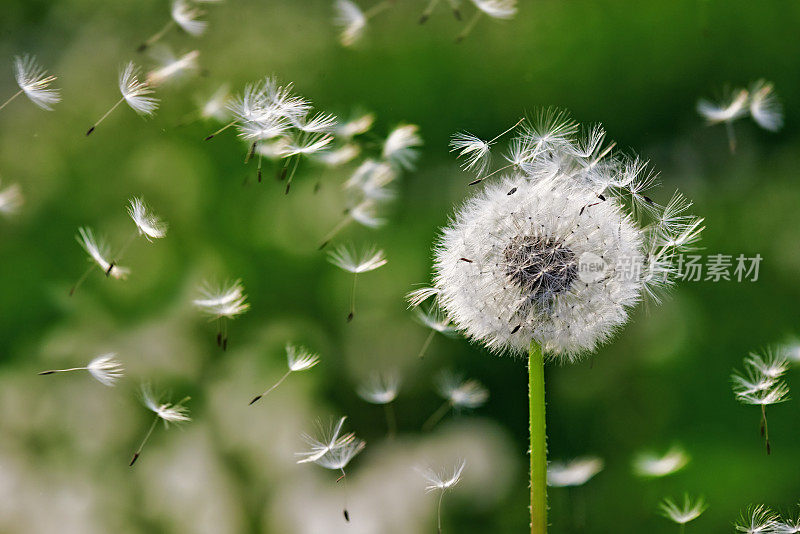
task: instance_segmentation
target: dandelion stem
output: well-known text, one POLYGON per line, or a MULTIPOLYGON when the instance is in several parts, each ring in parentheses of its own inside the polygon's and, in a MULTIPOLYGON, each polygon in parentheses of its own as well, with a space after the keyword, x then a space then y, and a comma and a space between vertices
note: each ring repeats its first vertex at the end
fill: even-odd
POLYGON ((288 176, 287 182, 285 190, 285 194, 288 194, 289 192, 292 181, 298 167, 300 159, 300 155, 295 156, 295 160, 291 171, 288 176))
POLYGON ((445 492, 446 491, 442 490, 439 497, 438 501, 437 510, 437 530, 438 534, 442 534, 441 519, 441 510, 443 498, 445 492))
POLYGON ((91 272, 94 268, 94 265, 89 265, 87 268, 78 280, 72 287, 69 292, 69 296, 72 296, 79 287, 91 272))
POLYGON ((244 164, 248 164, 250 160, 253 156, 255 153, 257 142, 254 141, 250 146, 244 160, 244 164))
POLYGON ((51 374, 67 372, 83 370, 87 370, 87 367, 79 367, 75 368, 61 369, 55 370, 51 370, 39 372, 38 375, 47 375, 51 374))
POLYGON ((162 29, 148 39, 138 47, 137 51, 142 52, 165 35, 167 31, 169 31, 174 24, 174 20, 170 20, 162 29))
POLYGON ((397 430, 397 426, 396 417, 393 406, 391 402, 384 404, 384 409, 386 417, 387 423, 387 438, 391 440, 395 435, 397 430))
POLYGON ((322 242, 318 248, 320 250, 326 247, 328 244, 338 233, 340 231, 352 221, 352 216, 348 215, 339 222, 324 238, 322 242))
POLYGON ((348 523, 350 520, 348 508, 348 502, 347 481, 345 472, 343 468, 341 468, 342 475, 337 481, 343 481, 344 502, 343 513, 345 519, 348 523))
POLYGON ((728 138, 730 150, 731 154, 735 154, 737 145, 733 125, 730 121, 725 121, 726 130, 728 138))
POLYGON ((112 106, 99 120, 95 122, 93 126, 86 132, 86 136, 90 135, 94 131, 98 125, 106 119, 125 99, 124 96, 112 106))
POLYGON ((159 415, 156 415, 148 431, 136 452, 135 453, 129 465, 129 466, 133 466, 133 465, 137 460, 141 453, 144 446, 150 437, 159 419, 159 415))
POLYGON ((442 406, 433 413, 425 422, 422 427, 422 430, 425 431, 429 430, 439 422, 448 412, 452 406, 449 400, 444 402, 442 406))
POLYGON ((238 119, 235 119, 229 123, 218 130, 209 135, 204 138, 205 141, 209 140, 213 138, 227 129, 236 124, 238 119))
POLYGON ((531 525, 531 534, 546 534, 547 526, 546 467, 547 463, 546 456, 545 396, 544 377, 544 361, 541 346, 532 339, 529 351, 529 370, 530 434, 531 525))
POLYGON ((355 297, 357 277, 357 273, 354 273, 350 301, 350 310, 347 318, 347 322, 352 321, 354 317, 355 305, 355 297))
POLYGON ((435 330, 431 330, 424 343, 423 344, 418 356, 419 359, 422 359, 426 352, 436 332, 435 330))
POLYGON ((122 247, 117 255, 116 261, 120 261, 123 255, 126 251, 135 238, 139 235, 138 231, 134 231, 133 235, 130 235, 122 247))
POLYGON ((525 117, 522 117, 512 126, 496 136, 486 143, 490 145, 495 142, 500 138, 513 130, 522 123, 525 119, 525 117))
POLYGON ((769 439, 768 426, 766 414, 766 405, 762 404, 761 406, 762 418, 762 435, 764 436, 766 449, 768 455, 772 454, 771 453, 771 448, 769 439))
POLYGON ((436 5, 438 4, 439 0, 430 0, 428 5, 423 12, 419 20, 419 24, 424 24, 430 17, 436 5))
POLYGON ((488 178, 504 170, 512 167, 516 164, 510 163, 482 177, 472 181, 467 185, 475 185, 488 178))
POLYGON ((476 25, 482 14, 482 11, 478 10, 472 18, 467 24, 462 31, 456 38, 456 43, 459 43, 465 39, 476 25))
POLYGON ((679 534, 684 534, 685 532, 685 523, 681 523, 680 526, 679 530, 679 534))
POLYGON ((18 96, 23 93, 23 90, 19 90, 18 92, 13 95, 1 105, 0 106, 0 110, 1 110, 8 104, 18 96))
POLYGON ((255 397, 249 404, 251 405, 253 404, 262 398, 267 395, 276 388, 293 372, 289 370, 272 386, 265 391, 261 394, 255 397))

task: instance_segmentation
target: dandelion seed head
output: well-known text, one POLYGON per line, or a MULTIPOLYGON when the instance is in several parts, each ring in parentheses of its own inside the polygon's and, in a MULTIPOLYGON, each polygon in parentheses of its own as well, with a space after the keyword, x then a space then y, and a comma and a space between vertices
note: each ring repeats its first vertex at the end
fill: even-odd
POLYGON ((580 486, 586 483, 604 468, 604 461, 598 457, 584 457, 574 459, 568 462, 549 462, 547 469, 547 485, 554 487, 569 487, 580 486))
POLYGON ((466 171, 470 171, 474 170, 478 176, 483 176, 490 165, 490 155, 491 144, 467 132, 460 132, 453 136, 450 143, 451 151, 458 152, 458 156, 465 160, 461 167, 466 171))
POLYGON ((382 250, 377 250, 373 247, 365 249, 363 252, 359 253, 350 245, 341 245, 329 252, 329 262, 344 270, 356 274, 365 273, 376 269, 386 264, 387 261, 382 250))
POLYGON ((14 57, 14 70, 16 82, 20 88, 31 101, 40 108, 47 110, 52 110, 52 105, 61 101, 60 90, 50 87, 57 77, 49 75, 46 70, 37 63, 35 56, 26 55, 14 57))
POLYGON ((318 364, 320 359, 319 355, 309 351, 304 347, 287 344, 285 349, 286 351, 288 367, 290 371, 295 372, 304 371, 312 368, 318 364))
POLYGON ((96 238, 92 229, 87 227, 81 227, 76 238, 78 242, 84 249, 90 257, 93 262, 97 264, 100 269, 109 276, 118 279, 125 279, 130 273, 129 269, 112 263, 106 259, 109 252, 109 248, 105 242, 96 238))
POLYGON ((445 491, 457 485, 461 478, 464 469, 466 465, 466 460, 460 458, 454 466, 453 471, 447 471, 443 470, 437 471, 429 467, 416 469, 428 484, 425 489, 426 493, 437 491, 445 491))
POLYGON ((451 403, 451 405, 457 408, 467 408, 472 409, 477 408, 486 403, 489 397, 489 392, 479 381, 472 379, 463 380, 460 376, 447 372, 439 376, 437 383, 437 389, 440 395, 451 403))
POLYGON ((166 427, 171 423, 179 423, 192 421, 188 414, 188 409, 183 405, 184 401, 175 404, 169 403, 161 403, 158 397, 148 385, 143 385, 141 390, 142 400, 145 406, 163 420, 166 427))
POLYGON ((119 75, 119 89, 121 94, 129 106, 138 114, 148 116, 153 114, 158 107, 159 100, 151 96, 154 92, 152 88, 146 81, 140 82, 138 78, 140 70, 133 62, 129 62, 119 75))
POLYGON ((167 232, 168 225, 152 212, 146 204, 139 197, 135 197, 129 200, 128 212, 130 216, 135 224, 140 235, 144 236, 149 241, 165 237, 167 232))
POLYGON ((336 470, 343 470, 355 456, 359 454, 366 446, 366 442, 358 438, 353 438, 341 444, 328 449, 325 453, 315 460, 314 463, 327 469, 336 470))
POLYGON ((651 478, 659 478, 673 474, 682 469, 687 465, 690 459, 686 452, 682 449, 678 447, 671 447, 664 455, 660 455, 650 452, 641 453, 636 456, 633 463, 634 471, 639 476, 651 478))
POLYGON ((703 497, 700 497, 693 501, 687 493, 684 497, 682 505, 678 505, 675 501, 669 498, 665 498, 659 505, 659 510, 663 516, 678 524, 685 524, 690 522, 699 517, 708 507, 703 497))
POLYGON ((370 375, 369 379, 360 385, 357 390, 357 394, 365 401, 374 404, 387 404, 393 402, 396 398, 399 392, 401 381, 400 375, 395 371, 387 371, 382 373, 376 372, 370 375))
POLYGON ((744 371, 735 370, 731 376, 733 392, 738 401, 744 404, 768 406, 788 400, 789 390, 788 384, 781 378, 788 369, 789 364, 785 351, 767 349, 763 354, 751 353, 744 359, 744 371))
POLYGON ((116 359, 116 353, 106 353, 98 356, 91 360, 87 366, 88 372, 98 381, 107 386, 114 386, 117 380, 123 376, 123 369, 121 364, 116 359))
POLYGON ((299 457, 298 464, 304 463, 315 462, 325 454, 332 449, 342 447, 356 439, 354 433, 350 433, 342 434, 343 426, 346 420, 346 415, 333 422, 323 423, 322 419, 316 421, 316 431, 315 435, 305 433, 301 434, 300 438, 308 444, 309 450, 301 452, 295 453, 295 456, 299 457))
POLYGON ((348 47, 353 45, 362 38, 367 24, 367 18, 359 6, 350 0, 336 0, 334 5, 335 13, 334 23, 341 29, 340 38, 340 42, 343 46, 348 47))
POLYGON ((247 311, 250 305, 246 301, 246 297, 241 280, 237 280, 226 284, 215 286, 207 282, 200 287, 201 298, 193 300, 193 304, 205 313, 213 318, 221 318, 223 317, 231 319, 247 311))
POLYGON ((760 127, 773 132, 780 130, 783 125, 783 108, 774 92, 773 84, 764 80, 759 80, 751 86, 749 93, 750 94, 749 111, 752 118, 760 127))
POLYGON ((418 133, 419 127, 416 125, 409 124, 399 126, 391 131, 384 142, 382 153, 382 157, 386 160, 399 168, 410 170, 414 170, 414 165, 419 156, 419 152, 418 148, 424 143, 418 133))

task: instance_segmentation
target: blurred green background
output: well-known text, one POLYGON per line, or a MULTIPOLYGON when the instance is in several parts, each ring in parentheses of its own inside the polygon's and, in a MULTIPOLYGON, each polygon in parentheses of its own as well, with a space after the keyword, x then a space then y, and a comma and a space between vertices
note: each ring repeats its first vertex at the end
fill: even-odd
MULTIPOLYGON (((460 27, 443 4, 424 27, 416 23, 426 1, 403 0, 371 21, 364 40, 353 50, 338 45, 331 1, 229 1, 208 7, 209 31, 199 39, 174 30, 163 39, 177 51, 199 50, 204 74, 158 90, 163 105, 151 121, 121 107, 87 139, 84 131, 117 100, 116 71, 129 59, 150 68, 152 60, 134 50, 169 18, 167 1, 9 0, 0 19, 0 101, 14 93, 12 56, 32 52, 58 79, 64 101, 48 114, 21 97, 0 112, 0 179, 21 185, 27 201, 19 214, 0 222, 0 532, 174 532, 354 533, 434 532, 435 495, 425 495, 415 464, 451 465, 458 456, 468 458, 464 481, 444 498, 444 532, 524 532, 527 528, 527 379, 523 360, 496 357, 464 341, 436 337, 424 361, 415 357, 428 332, 406 311, 403 294, 429 279, 431 245, 454 206, 471 193, 447 145, 450 135, 462 129, 490 139, 524 113, 548 106, 566 107, 581 122, 602 122, 619 146, 652 161, 664 185, 653 197, 664 202, 676 187, 687 193, 708 223, 702 242, 706 253, 763 255, 758 282, 683 283, 662 306, 641 307, 615 341, 582 364, 547 369, 549 445, 552 460, 596 453, 607 467, 583 488, 551 490, 552 532, 677 532, 655 509, 661 497, 703 493, 711 507, 687 532, 730 533, 739 511, 752 502, 788 510, 800 500, 800 406, 795 399, 768 410, 774 454, 765 456, 758 432, 758 408, 737 405, 728 378, 747 352, 800 335, 800 179, 800 68, 800 2, 696 1, 524 0, 512 21, 483 20, 461 45, 452 42, 460 27), (417 170, 404 176, 387 226, 375 232, 352 227, 338 239, 385 248, 389 266, 360 277, 356 320, 345 323, 351 277, 331 266, 316 246, 344 209, 340 185, 353 167, 325 173, 319 193, 312 192, 321 168, 304 163, 288 197, 268 167, 263 184, 253 182, 254 167, 243 165, 244 145, 231 133, 203 143, 216 124, 199 122, 178 126, 195 107, 195 99, 229 82, 233 91, 270 73, 291 82, 320 109, 345 116, 356 108, 375 112, 377 136, 403 121, 418 124, 425 143, 417 170), (85 269, 85 256, 73 236, 87 224, 119 245, 133 229, 123 207, 131 196, 142 195, 171 226, 166 240, 134 243, 124 258, 134 274, 122 283, 95 272, 71 299, 67 291, 85 269), (748 118, 736 124, 739 152, 730 155, 723 127, 706 127, 693 109, 697 100, 761 78, 772 80, 786 108, 786 127, 777 135, 760 130, 748 118), (348 470, 352 523, 346 526, 340 515, 342 491, 334 473, 293 461, 316 417, 340 416, 369 444, 348 470), (242 278, 252 309, 230 324, 230 347, 224 354, 214 345, 214 328, 190 306, 202 279, 242 278), (483 381, 492 393, 488 404, 474 413, 450 416, 430 434, 420 433, 421 423, 440 405, 431 376, 447 367, 483 381), (151 420, 135 396, 142 380, 171 391, 175 400, 189 394, 193 422, 179 429, 158 429, 135 468, 126 465, 151 420), (401 435, 387 443, 382 410, 360 400, 353 390, 372 370, 399 368, 406 379, 396 405, 401 435), (642 449, 664 450, 681 443, 693 458, 686 469, 668 478, 646 482, 631 474, 631 458, 642 449), (83 375, 35 376, 41 369, 79 365, 103 351, 117 351, 127 370, 125 381, 107 389, 83 375), (322 365, 291 378, 258 406, 246 402, 283 373, 285 341, 303 343, 322 354, 322 365)), ((796 398, 800 393, 800 368, 787 378, 796 398)))

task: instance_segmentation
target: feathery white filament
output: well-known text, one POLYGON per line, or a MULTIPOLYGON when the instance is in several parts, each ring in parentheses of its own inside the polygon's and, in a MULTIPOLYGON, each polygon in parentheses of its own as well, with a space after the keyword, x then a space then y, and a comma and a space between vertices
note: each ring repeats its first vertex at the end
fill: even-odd
POLYGON ((747 105, 749 96, 748 90, 741 89, 734 93, 728 100, 717 103, 702 99, 697 103, 697 112, 706 119, 709 124, 716 124, 722 122, 731 122, 746 115, 748 111, 747 105))
POLYGON ((441 396, 447 400, 452 407, 473 409, 481 406, 486 403, 489 397, 489 391, 478 381, 473 379, 463 380, 460 376, 447 372, 440 375, 437 384, 437 390, 441 396))
POLYGON ((139 74, 139 69, 133 62, 129 62, 120 74, 118 83, 120 92, 122 96, 129 106, 137 113, 141 115, 152 115, 158 107, 158 99, 152 97, 153 90, 146 81, 140 82, 138 78, 139 74))
POLYGON ((760 127, 773 132, 778 131, 783 125, 783 109, 774 92, 773 84, 764 80, 758 80, 750 89, 750 98, 749 109, 751 117, 760 127))
POLYGON ((341 435, 342 428, 347 417, 343 415, 335 424, 331 423, 326 426, 319 419, 316 424, 317 428, 317 436, 313 436, 305 433, 301 434, 301 438, 308 444, 310 450, 297 453, 294 454, 301 459, 297 460, 297 464, 315 462, 321 458, 331 450, 341 448, 356 440, 354 432, 341 435))
POLYGON ((79 243, 84 249, 90 257, 100 268, 106 275, 118 279, 125 279, 130 272, 128 268, 116 265, 108 261, 106 257, 109 251, 108 247, 105 242, 96 239, 93 230, 87 227, 80 227, 79 234, 76 238, 79 243))
POLYGON ((167 232, 168 225, 152 212, 144 202, 139 197, 133 197, 129 202, 128 213, 135 224, 140 235, 144 236, 149 241, 165 237, 167 232))
POLYGON ((197 19, 204 15, 204 11, 194 6, 189 2, 185 0, 174 0, 171 7, 171 15, 173 20, 186 32, 194 36, 199 36, 207 29, 207 22, 197 19))
POLYGON ((634 458, 634 471, 638 476, 656 478, 670 475, 684 468, 689 463, 689 456, 680 447, 672 447, 662 456, 649 452, 641 453, 634 458))
POLYGON ((552 462, 547 465, 547 485, 554 487, 571 487, 580 486, 586 483, 604 468, 604 462, 601 458, 595 457, 582 457, 566 462, 552 462))
POLYGON ((164 421, 165 427, 172 423, 178 423, 192 421, 188 414, 188 409, 183 404, 184 401, 174 404, 170 403, 161 403, 158 398, 148 386, 143 386, 141 392, 144 405, 151 411, 157 415, 157 417, 164 421))
POLYGON ((356 393, 367 402, 374 404, 387 404, 393 402, 397 397, 401 383, 400 375, 395 371, 380 373, 373 373, 366 382, 360 385, 356 393))
POLYGON ((286 344, 287 364, 290 372, 295 372, 304 371, 312 368, 318 364, 320 359, 319 355, 312 353, 303 347, 296 346, 291 344, 286 344))
POLYGON ((466 461, 462 459, 455 464, 452 472, 440 471, 436 471, 429 467, 417 470, 428 483, 425 489, 426 493, 439 490, 444 492, 456 485, 460 480, 464 469, 466 465, 466 461))
POLYGON ((699 517, 708 507, 705 502, 703 496, 694 501, 685 493, 682 505, 678 505, 675 501, 669 498, 665 498, 659 505, 660 512, 665 517, 678 524, 682 525, 690 522, 699 517))
POLYGON ((473 3, 479 10, 493 18, 504 19, 512 18, 517 13, 517 0, 472 0, 473 3))
POLYGON ((424 143, 418 133, 419 127, 416 125, 409 124, 399 126, 391 131, 384 142, 382 153, 382 157, 397 167, 409 170, 413 170, 415 161, 419 158, 419 152, 418 147, 424 143))
POLYGON ((243 286, 240 280, 217 287, 205 283, 200 287, 201 298, 193 300, 193 304, 203 312, 209 315, 213 318, 219 318, 224 317, 232 319, 248 310, 250 305, 246 301, 246 297, 243 286))
POLYGON ((740 517, 739 521, 735 525, 736 531, 748 534, 772 534, 775 528, 779 526, 779 516, 763 505, 749 507, 740 517))
POLYGON ((382 250, 377 250, 373 247, 367 249, 361 253, 356 252, 352 246, 345 245, 341 245, 329 252, 329 261, 338 267, 346 271, 356 274, 368 272, 376 269, 386 264, 388 260, 385 259, 384 254, 382 250))
POLYGON ((52 110, 52 105, 61 101, 60 90, 49 87, 58 78, 48 74, 46 70, 37 63, 34 56, 25 55, 21 57, 17 55, 14 59, 14 69, 16 82, 20 88, 31 101, 39 107, 46 110, 52 110))
POLYGON ((123 376, 123 369, 121 365, 115 358, 116 353, 109 353, 98 356, 90 361, 86 368, 91 375, 98 381, 107 386, 114 386, 117 380, 123 376))
POLYGON ((341 44, 347 47, 351 46, 361 39, 367 24, 367 18, 359 6, 350 0, 336 0, 334 6, 336 13, 334 23, 341 28, 340 39, 341 44))

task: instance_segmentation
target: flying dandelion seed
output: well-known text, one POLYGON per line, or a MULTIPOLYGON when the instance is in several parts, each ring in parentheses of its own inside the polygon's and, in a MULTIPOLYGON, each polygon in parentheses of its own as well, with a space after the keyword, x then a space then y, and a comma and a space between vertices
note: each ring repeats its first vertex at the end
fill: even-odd
POLYGON ((14 94, 0 105, 0 111, 18 96, 24 93, 33 103, 42 109, 52 111, 52 105, 61 101, 60 90, 50 87, 57 77, 48 74, 46 70, 37 63, 34 56, 25 55, 21 57, 17 55, 14 59, 14 67, 15 79, 20 90, 14 94))
POLYGON ((357 394, 365 401, 372 404, 383 405, 387 422, 387 435, 389 439, 393 438, 397 430, 397 423, 393 403, 397 396, 402 382, 399 373, 395 371, 389 371, 381 373, 373 373, 368 380, 361 384, 357 390, 357 394))
POLYGON ((672 213, 663 219, 664 209, 651 198, 648 188, 656 183, 655 176, 641 160, 612 155, 613 144, 604 147, 605 133, 600 125, 582 132, 564 112, 548 110, 516 127, 506 158, 509 163, 472 181, 474 185, 502 172, 506 174, 468 199, 443 231, 435 249, 433 287, 438 290, 436 302, 465 336, 481 343, 494 353, 528 354, 531 437, 531 494, 532 532, 543 534, 547 530, 544 365, 546 359, 572 363, 607 341, 627 322, 629 310, 646 296, 657 302, 661 292, 677 280, 676 254, 691 248, 702 231, 702 219, 686 214, 686 202, 673 201, 672 213))
POLYGON ((464 469, 466 465, 466 461, 462 459, 456 463, 452 472, 450 473, 443 471, 435 471, 429 467, 417 470, 428 483, 425 489, 426 493, 437 491, 439 492, 439 497, 437 505, 437 533, 442 534, 441 517, 441 510, 443 497, 446 491, 454 487, 460 480, 464 469))
POLYGON ((342 269, 353 274, 353 281, 350 299, 350 309, 346 320, 349 322, 354 318, 355 306, 355 297, 356 283, 358 275, 364 273, 372 271, 385 265, 387 261, 382 250, 376 250, 375 247, 368 248, 359 254, 352 246, 345 245, 341 245, 334 250, 329 252, 329 261, 333 264, 342 269))
POLYGON ((735 524, 736 531, 748 534, 772 534, 779 525, 779 516, 763 505, 749 507, 746 511, 742 513, 739 519, 735 524))
POLYGON ((100 123, 104 121, 118 106, 124 102, 139 115, 144 116, 150 116, 155 112, 158 107, 159 100, 151 96, 154 91, 147 81, 141 82, 139 80, 140 71, 133 62, 129 62, 119 75, 118 85, 122 98, 118 101, 86 132, 86 136, 90 135, 100 123))
POLYGON ((767 454, 771 454, 771 449, 766 412, 766 406, 780 403, 788 400, 789 390, 788 384, 781 378, 788 369, 789 363, 785 354, 781 351, 767 350, 763 356, 752 352, 744 361, 745 372, 735 371, 731 376, 733 392, 737 400, 744 404, 761 406, 760 432, 765 442, 767 454))
POLYGON ((644 452, 639 454, 634 458, 633 465, 634 473, 641 477, 650 478, 659 478, 671 475, 681 470, 689 463, 690 459, 687 453, 680 447, 674 446, 668 450, 665 454, 660 455, 650 452, 644 452))
POLYGON ((37 374, 44 375, 85 370, 89 372, 91 376, 101 383, 109 387, 114 386, 117 380, 123 376, 123 369, 121 365, 115 358, 116 353, 108 353, 97 356, 93 359, 84 367, 79 367, 44 371, 37 374))
POLYGON ((20 186, 17 184, 11 184, 0 191, 0 213, 4 216, 10 216, 16 214, 24 203, 24 198, 20 186))
POLYGON ((250 306, 246 301, 246 297, 241 280, 237 280, 217 287, 206 282, 200 287, 201 298, 193 300, 193 304, 202 312, 210 316, 212 320, 216 320, 217 326, 216 343, 223 351, 227 349, 228 339, 228 332, 227 321, 231 320, 247 311, 250 306))
POLYGON ((142 401, 146 408, 154 413, 155 417, 147 433, 130 461, 129 466, 133 466, 138 459, 146 443, 149 439, 159 420, 163 421, 166 429, 170 423, 180 423, 192 421, 188 414, 188 410, 184 405, 191 397, 186 397, 179 402, 174 404, 170 403, 161 403, 157 396, 155 396, 149 386, 143 385, 141 389, 142 401))
POLYGON ((184 76, 190 72, 197 71, 199 67, 198 63, 199 51, 195 50, 189 52, 179 57, 174 56, 168 49, 161 49, 158 59, 161 66, 147 73, 146 79, 146 83, 153 87, 161 85, 168 82, 177 80, 184 76))
POLYGON ((604 461, 600 458, 591 456, 574 459, 568 462, 550 462, 547 469, 547 484, 552 487, 572 487, 581 486, 585 484, 596 475, 604 469, 604 461))
POLYGON ((342 46, 347 47, 351 47, 361 40, 365 32, 368 23, 372 18, 395 5, 396 0, 383 0, 375 4, 370 8, 366 10, 362 10, 357 4, 350 0, 337 0, 333 3, 335 12, 334 23, 340 30, 339 40, 342 46))
POLYGON ((205 11, 194 5, 194 3, 188 0, 173 0, 170 11, 171 18, 161 30, 149 38, 138 47, 137 51, 142 52, 158 41, 170 30, 176 25, 192 36, 198 37, 204 33, 207 27, 207 22, 198 19, 205 15, 205 11))
POLYGON ((433 428, 450 410, 475 409, 485 404, 489 397, 489 392, 479 381, 472 379, 464 380, 461 376, 448 372, 443 372, 438 377, 436 386, 437 393, 446 400, 425 422, 422 427, 423 432, 433 428))
POLYGON ((340 434, 346 417, 342 417, 336 423, 325 426, 318 420, 317 424, 319 437, 315 437, 308 434, 302 434, 301 438, 309 445, 310 450, 297 453, 295 455, 301 458, 297 463, 314 463, 328 469, 341 471, 341 475, 337 481, 343 481, 344 489, 344 498, 343 515, 346 521, 350 522, 350 517, 347 502, 347 485, 345 468, 353 458, 363 450, 366 444, 363 440, 358 439, 354 433, 340 434))
POLYGON ((375 119, 375 115, 372 113, 358 113, 347 121, 339 124, 336 130, 336 136, 344 140, 350 140, 355 137, 363 134, 369 131, 373 126, 375 119))
POLYGON ((700 115, 704 117, 709 125, 724 123, 726 128, 731 153, 735 153, 736 149, 736 139, 733 127, 734 121, 747 115, 749 94, 744 88, 736 91, 727 99, 719 103, 715 103, 704 99, 699 100, 697 104, 697 110, 700 115))
POLYGON ((479 178, 485 174, 491 163, 491 146, 504 135, 512 131, 524 121, 524 117, 511 127, 490 140, 485 141, 467 132, 461 132, 452 136, 450 146, 452 152, 457 152, 459 158, 465 158, 461 168, 465 171, 473 171, 477 174, 479 178))
POLYGON ((79 234, 76 237, 77 241, 89 256, 89 259, 92 263, 72 287, 69 293, 71 297, 91 272, 94 265, 98 266, 107 277, 118 279, 126 279, 130 272, 128 268, 117 265, 116 263, 107 259, 110 250, 105 241, 96 238, 92 229, 87 227, 82 227, 78 229, 79 234))
POLYGON ((137 231, 137 235, 143 236, 147 241, 151 242, 155 239, 159 239, 166 236, 168 225, 155 214, 150 209, 139 197, 133 197, 129 202, 128 212, 136 227, 137 231))
POLYGON ((759 80, 751 86, 749 92, 750 96, 749 109, 750 116, 760 127, 769 131, 775 132, 781 129, 783 125, 783 108, 774 92, 773 84, 764 80, 759 80))
POLYGON ((708 507, 702 496, 693 501, 688 494, 685 494, 682 505, 678 505, 675 501, 669 498, 665 498, 659 505, 659 510, 662 515, 676 524, 680 525, 680 533, 683 534, 686 524, 698 518, 708 507))
MULTIPOLYGON (((424 24, 430 17, 440 0, 430 0, 427 6, 420 17, 419 24, 424 24)), ((458 21, 462 20, 462 16, 459 7, 459 0, 447 0, 447 1, 454 16, 458 21)))
POLYGON ((476 25, 479 20, 485 15, 495 19, 509 19, 514 17, 517 12, 517 0, 471 0, 477 9, 475 13, 465 26, 461 33, 456 37, 456 42, 461 42, 469 35, 476 25))
POLYGON ((352 208, 347 210, 345 215, 323 239, 318 248, 320 250, 324 249, 337 234, 354 221, 355 222, 367 228, 378 228, 382 226, 386 223, 386 219, 379 216, 379 208, 376 202, 368 199, 361 202, 352 208))
POLYGON ((249 404, 253 404, 268 394, 280 385, 292 372, 299 372, 311 369, 319 363, 319 355, 310 352, 303 347, 299 347, 288 343, 285 348, 287 357, 288 370, 277 382, 262 393, 253 398, 249 404))
POLYGON ((454 337, 457 333, 457 329, 448 316, 442 312, 439 308, 434 305, 426 310, 418 307, 415 311, 416 319, 422 324, 431 330, 429 334, 426 338, 418 354, 419 359, 423 358, 429 347, 435 334, 438 333, 448 337, 454 337))
POLYGON ((423 142, 418 133, 419 127, 416 125, 409 124, 405 125, 400 125, 390 132, 384 142, 382 150, 382 156, 385 160, 398 168, 408 170, 413 170, 416 161, 420 155, 418 147, 422 146, 423 142))

